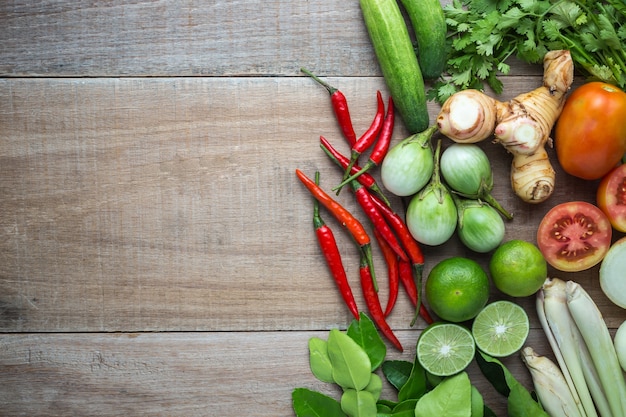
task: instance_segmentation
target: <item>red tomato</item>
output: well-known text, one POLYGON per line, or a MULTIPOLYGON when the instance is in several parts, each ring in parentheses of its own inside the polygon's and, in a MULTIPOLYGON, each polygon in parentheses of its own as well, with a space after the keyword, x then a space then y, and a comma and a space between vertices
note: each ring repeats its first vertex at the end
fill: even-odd
POLYGON ((538 228, 537 237, 538 246, 548 263, 560 271, 571 272, 581 271, 593 267, 603 259, 611 244, 612 230, 611 223, 602 211, 594 205, 583 201, 574 201, 560 204, 552 208, 543 218, 538 228))
POLYGON ((621 232, 626 232, 626 163, 617 167, 603 178, 599 185, 597 192, 597 206, 604 212, 615 229, 621 232))
POLYGON ((567 99, 563 109, 556 124, 554 142, 559 163, 566 172, 572 175, 583 179, 592 180, 601 178, 615 167, 626 151, 626 93, 612 85, 600 82, 591 82, 576 88, 567 99))

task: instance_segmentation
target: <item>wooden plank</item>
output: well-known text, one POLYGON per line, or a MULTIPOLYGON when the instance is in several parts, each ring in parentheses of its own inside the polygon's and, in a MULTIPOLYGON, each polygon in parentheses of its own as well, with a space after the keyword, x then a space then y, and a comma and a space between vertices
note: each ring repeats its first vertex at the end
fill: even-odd
MULTIPOLYGON (((0 80, 0 125, 0 228, 4 237, 0 242, 0 331, 81 331, 266 330, 317 329, 344 324, 349 319, 324 266, 311 229, 311 198, 292 173, 297 166, 310 175, 320 169, 324 187, 332 187, 340 173, 318 148, 318 136, 322 134, 344 149, 324 90, 306 78, 269 79, 265 78, 179 79, 85 79, 0 80)), ((483 143, 492 158, 496 177, 494 195, 518 216, 507 227, 507 237, 532 240, 540 218, 554 203, 574 198, 593 201, 593 183, 587 187, 560 172, 557 190, 549 204, 529 207, 513 196, 507 179, 510 159, 501 146, 483 143)), ((343 78, 330 80, 344 88, 352 103, 357 131, 365 131, 374 110, 373 91, 384 88, 381 79, 343 78)), ((556 274, 588 283, 613 326, 625 316, 599 292, 596 269, 578 274, 556 274)), ((455 240, 441 247, 427 248, 426 273, 437 261, 453 254, 470 254, 455 240)), ((358 283, 358 255, 346 233, 337 232, 349 275, 358 283)), ((409 307, 401 307, 391 323, 405 329, 412 313, 409 307)), ((529 78, 512 79, 506 90, 512 93, 533 82, 529 78)), ((353 198, 345 191, 338 198, 357 214, 353 198)), ((400 127, 394 135, 394 144, 406 135, 400 127)), ((485 266, 488 257, 476 256, 485 266)), ((395 199, 395 208, 401 210, 401 202, 395 199)))
MULTIPOLYGON (((0 76, 10 77, 21 76, 67 77, 79 76, 212 76, 297 75, 303 65, 323 75, 378 76, 380 72, 364 26, 358 2, 338 2, 330 0, 311 2, 281 0, 269 4, 256 1, 221 1, 199 2, 191 0, 125 1, 119 0, 95 3, 88 0, 79 0, 68 3, 51 0, 0 2, 0 45, 0 76)), ((513 73, 537 72, 541 69, 516 64, 513 73)))
MULTIPOLYGON (((0 402, 4 416, 119 416, 226 416, 249 415, 274 417, 293 415, 290 392, 297 387, 309 388, 339 399, 339 392, 334 385, 323 383, 314 378, 309 369, 307 341, 311 337, 327 338, 328 332, 255 332, 106 334, 32 334, 0 336, 0 402)), ((506 402, 480 373, 473 362, 469 369, 472 381, 482 393, 487 404, 500 416, 506 415, 506 402)), ((404 354, 389 350, 387 359, 412 361, 415 355, 414 344, 416 332, 401 331, 398 338, 408 346, 404 354)), ((528 371, 516 356, 502 361, 527 388, 531 388, 528 371)), ((544 353, 544 339, 536 334, 529 341, 539 353, 544 353)), ((386 383, 382 398, 396 400, 395 391, 386 383)))

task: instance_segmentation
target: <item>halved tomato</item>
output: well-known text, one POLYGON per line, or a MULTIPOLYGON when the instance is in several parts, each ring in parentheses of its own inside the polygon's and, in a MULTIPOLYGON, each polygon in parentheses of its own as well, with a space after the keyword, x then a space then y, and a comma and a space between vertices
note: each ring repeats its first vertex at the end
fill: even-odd
POLYGON ((560 204, 554 207, 545 215, 540 224, 537 233, 537 240, 538 246, 548 263, 558 270, 568 272, 576 272, 591 268, 596 265, 604 258, 611 244, 612 230, 611 224, 604 212, 594 205, 583 201, 574 201, 560 204))
POLYGON ((621 232, 626 232, 626 163, 614 169, 602 179, 597 190, 597 206, 604 212, 615 229, 621 232))

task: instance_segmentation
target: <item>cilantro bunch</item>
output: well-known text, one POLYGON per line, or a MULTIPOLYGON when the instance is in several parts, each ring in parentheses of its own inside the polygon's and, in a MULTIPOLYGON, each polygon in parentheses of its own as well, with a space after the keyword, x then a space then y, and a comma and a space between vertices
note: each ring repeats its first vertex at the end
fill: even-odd
POLYGON ((597 1, 584 0, 454 0, 444 8, 448 30, 448 58, 445 72, 447 76, 436 81, 429 92, 429 99, 442 103, 451 95, 460 90, 471 88, 482 90, 486 83, 498 95, 502 90, 502 82, 497 78, 501 74, 506 75, 510 69, 507 60, 513 56, 524 62, 533 64, 542 62, 543 56, 550 50, 569 49, 578 73, 588 78, 614 84, 626 90, 626 2, 622 0, 597 1))

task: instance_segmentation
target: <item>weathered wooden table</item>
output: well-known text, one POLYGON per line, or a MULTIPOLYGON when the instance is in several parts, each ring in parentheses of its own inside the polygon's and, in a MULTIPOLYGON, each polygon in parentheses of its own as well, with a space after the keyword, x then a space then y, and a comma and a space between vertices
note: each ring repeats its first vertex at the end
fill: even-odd
MULTIPOLYGON (((350 320, 316 246, 311 223, 312 199, 293 174, 297 166, 309 174, 321 170, 323 186, 332 187, 340 174, 317 145, 321 134, 345 151, 325 90, 298 71, 304 65, 343 90, 348 97, 357 131, 365 131, 374 112, 376 89, 388 95, 362 21, 358 2, 259 1, 18 1, 0 3, 0 383, 0 415, 99 416, 111 415, 190 416, 291 416, 291 390, 301 386, 336 394, 330 386, 316 381, 308 369, 307 340, 312 336, 325 337, 329 328, 345 328, 350 320)), ((548 202, 532 207, 513 196, 508 181, 510 158, 500 146, 484 142, 496 174, 495 196, 516 215, 507 226, 507 237, 535 241, 535 230, 543 214, 558 202, 577 199, 593 202, 596 183, 577 180, 558 170, 557 190, 548 202)), ((389 358, 413 360, 415 342, 424 321, 411 328, 412 308, 406 297, 401 297, 390 321, 406 348, 403 355, 389 348, 389 358)), ((612 305, 599 289, 597 268, 571 275, 550 270, 550 275, 578 281, 592 294, 613 329, 626 318, 626 312, 612 305)), ((505 80, 503 100, 540 85, 540 68, 518 65, 505 80)), ((489 256, 470 253, 455 239, 440 247, 426 249, 426 274, 436 262, 452 255, 470 256, 485 265, 489 256)), ((551 354, 534 313, 534 298, 515 300, 527 308, 533 323, 528 343, 544 354, 551 354)), ((472 364, 470 372, 492 409, 505 416, 505 403, 472 364)), ((348 237, 337 232, 349 275, 356 285, 358 258, 348 237)), ((517 356, 504 360, 518 378, 530 387, 529 375, 517 356)), ((398 124, 393 143, 407 136, 402 124, 398 124)), ((339 200, 355 209, 350 193, 343 192, 339 200)), ((433 121, 439 107, 431 102, 433 121)), ((505 298, 494 289, 492 299, 505 298)))

